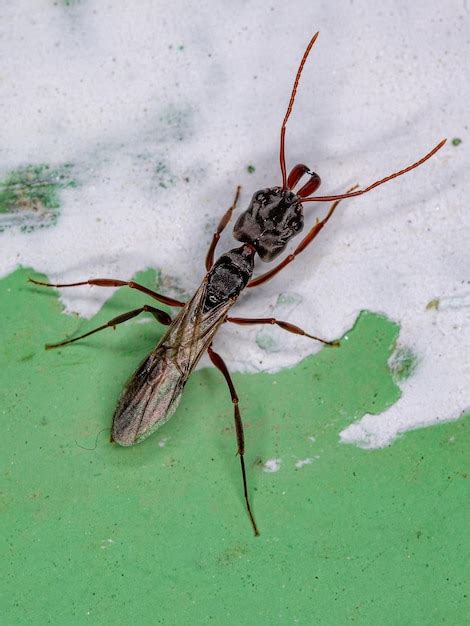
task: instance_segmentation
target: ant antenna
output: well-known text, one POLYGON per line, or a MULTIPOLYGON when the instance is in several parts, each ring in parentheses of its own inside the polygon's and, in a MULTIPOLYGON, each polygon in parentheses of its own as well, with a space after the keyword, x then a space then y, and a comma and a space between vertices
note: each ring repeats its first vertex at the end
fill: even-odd
POLYGON ((284 119, 281 127, 280 142, 280 164, 282 176, 282 186, 283 190, 287 190, 287 180, 285 158, 285 135, 287 122, 290 116, 293 106, 299 82, 303 68, 311 50, 320 32, 316 32, 312 37, 304 53, 297 72, 292 90, 290 99, 284 119))
POLYGON ((361 195, 366 193, 375 188, 418 167, 433 156, 437 151, 441 149, 446 142, 446 139, 443 139, 429 152, 423 157, 409 166, 401 170, 391 174, 386 177, 376 181, 370 185, 363 189, 356 191, 343 194, 328 196, 321 196, 302 198, 302 203, 311 201, 313 202, 334 201, 361 195))
MULTIPOLYGON (((423 157, 409 166, 386 177, 376 181, 367 187, 356 191, 338 195, 310 197, 302 198, 302 202, 313 202, 334 201, 357 196, 362 195, 375 188, 418 167, 434 155, 446 143, 446 139, 443 139, 429 152, 423 157)), ((285 135, 287 122, 291 114, 300 78, 306 61, 312 48, 320 32, 316 32, 311 39, 304 53, 297 71, 288 106, 281 128, 280 139, 280 163, 282 178, 282 189, 287 190, 287 179, 285 159, 285 135)))

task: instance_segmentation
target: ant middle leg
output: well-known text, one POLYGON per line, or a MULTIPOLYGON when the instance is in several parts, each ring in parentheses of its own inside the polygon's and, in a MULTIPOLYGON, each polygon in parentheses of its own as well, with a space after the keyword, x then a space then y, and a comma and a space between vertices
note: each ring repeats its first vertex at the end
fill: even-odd
POLYGON ((147 305, 141 307, 120 315, 112 319, 105 324, 77 337, 54 344, 46 344, 46 350, 52 349, 69 344, 89 336, 107 328, 115 328, 115 326, 131 319, 143 312, 150 312, 155 317, 157 321, 164 325, 171 325, 172 320, 168 313, 160 309, 147 305))
MULTIPOLYGON (((319 233, 330 219, 341 200, 342 199, 333 202, 326 216, 322 220, 318 220, 302 240, 295 250, 276 266, 272 269, 264 273, 248 282, 247 287, 255 287, 269 280, 295 259, 313 240, 319 233)), ((352 191, 358 187, 358 185, 354 185, 347 193, 352 191)))
POLYGON ((340 347, 340 341, 329 341, 310 334, 294 324, 273 318, 247 318, 227 317, 225 321, 240 325, 263 324, 267 324, 276 325, 285 330, 292 333, 310 338, 320 342, 331 347, 340 347))
POLYGON ((53 284, 39 281, 29 278, 28 282, 41 286, 60 288, 80 286, 87 285, 103 287, 113 287, 128 286, 129 288, 138 290, 166 305, 176 307, 184 307, 185 303, 163 295, 133 281, 124 281, 117 279, 91 279, 84 281, 74 283, 62 284, 53 284))
POLYGON ((235 197, 233 203, 225 213, 219 223, 216 231, 213 236, 209 249, 206 256, 205 263, 206 270, 209 271, 213 264, 214 254, 221 234, 229 222, 231 218, 233 212, 236 207, 239 197, 241 189, 239 185, 236 190, 235 197))

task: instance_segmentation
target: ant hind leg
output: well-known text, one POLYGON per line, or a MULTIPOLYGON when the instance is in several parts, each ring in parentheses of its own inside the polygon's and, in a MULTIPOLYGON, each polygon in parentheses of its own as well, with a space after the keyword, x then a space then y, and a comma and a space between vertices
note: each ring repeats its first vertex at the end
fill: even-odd
POLYGON ((255 536, 259 536, 259 531, 254 516, 252 512, 248 494, 247 481, 244 459, 244 435, 243 424, 238 406, 239 400, 229 372, 227 367, 221 356, 217 353, 209 345, 208 350, 208 354, 212 362, 215 366, 223 375, 228 385, 234 408, 234 415, 235 429, 237 438, 238 450, 238 454, 240 459, 245 500, 248 514, 254 531, 255 536))

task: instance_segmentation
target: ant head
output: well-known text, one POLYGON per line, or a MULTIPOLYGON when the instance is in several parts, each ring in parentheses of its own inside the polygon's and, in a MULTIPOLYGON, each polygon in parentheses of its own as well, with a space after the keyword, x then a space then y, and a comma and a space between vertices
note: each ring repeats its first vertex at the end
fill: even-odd
POLYGON ((318 174, 309 170, 307 166, 303 164, 297 164, 292 169, 287 179, 287 186, 289 189, 293 189, 304 175, 304 174, 308 174, 311 178, 297 191, 297 195, 301 198, 305 198, 314 193, 319 187, 321 183, 321 180, 318 174))
POLYGON ((280 187, 272 187, 255 192, 247 210, 242 213, 235 224, 233 232, 235 239, 252 245, 263 261, 271 261, 283 251, 290 239, 300 232, 303 227, 303 215, 301 202, 299 196, 288 189, 284 190, 280 187))

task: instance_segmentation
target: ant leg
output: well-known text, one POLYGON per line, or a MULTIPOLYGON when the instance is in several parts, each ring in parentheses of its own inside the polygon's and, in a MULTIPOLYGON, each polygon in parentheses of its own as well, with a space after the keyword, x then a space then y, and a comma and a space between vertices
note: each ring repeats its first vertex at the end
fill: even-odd
POLYGON ((221 356, 214 351, 210 345, 207 351, 212 362, 221 372, 225 378, 230 391, 231 396, 234 407, 234 417, 238 448, 238 452, 240 459, 243 483, 244 493, 247 509, 254 532, 255 536, 259 536, 259 532, 251 508, 249 500, 245 467, 244 460, 244 436, 243 425, 238 405, 239 400, 229 372, 226 365, 221 356))
POLYGON ((272 318, 247 318, 227 317, 225 321, 240 325, 261 324, 267 324, 276 325, 285 330, 292 333, 310 338, 332 347, 339 347, 340 343, 337 341, 328 341, 312 335, 295 325, 290 323, 272 318))
MULTIPOLYGON (((255 287, 269 280, 295 259, 313 240, 319 233, 330 219, 341 200, 336 200, 331 206, 325 218, 321 220, 317 220, 316 224, 312 227, 306 236, 302 240, 295 250, 276 266, 267 272, 262 274, 249 282, 248 282, 247 287, 255 287)), ((353 190, 358 186, 356 185, 348 191, 348 193, 353 190)))
POLYGON ((67 340, 54 344, 46 344, 46 350, 55 348, 69 344, 91 335, 95 333, 110 327, 115 328, 115 326, 135 317, 143 312, 151 312, 159 322, 164 325, 170 325, 172 321, 171 317, 164 311, 149 305, 145 305, 139 308, 120 315, 112 319, 105 324, 75 338, 67 340))
POLYGON ((66 284, 52 284, 39 281, 29 278, 28 282, 41 286, 62 288, 63 287, 72 287, 86 285, 105 287, 113 287, 126 286, 138 290, 168 306, 179 307, 184 307, 185 303, 163 295, 147 288, 133 281, 124 281, 116 279, 91 279, 79 282, 66 284))
POLYGON ((209 249, 206 256, 205 263, 206 270, 209 271, 213 264, 214 253, 219 240, 221 234, 229 222, 231 218, 233 211, 236 207, 237 202, 239 198, 241 188, 239 185, 236 190, 235 197, 233 203, 225 213, 219 223, 216 231, 213 236, 209 249))

